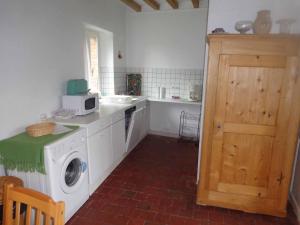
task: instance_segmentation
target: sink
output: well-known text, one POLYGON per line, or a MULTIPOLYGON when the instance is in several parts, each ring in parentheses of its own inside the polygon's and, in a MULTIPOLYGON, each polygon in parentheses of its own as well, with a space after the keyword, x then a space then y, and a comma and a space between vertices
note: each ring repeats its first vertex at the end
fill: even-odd
POLYGON ((124 95, 114 95, 112 96, 108 96, 103 98, 104 102, 118 104, 128 104, 132 102, 133 101, 137 100, 138 99, 132 96, 124 95))

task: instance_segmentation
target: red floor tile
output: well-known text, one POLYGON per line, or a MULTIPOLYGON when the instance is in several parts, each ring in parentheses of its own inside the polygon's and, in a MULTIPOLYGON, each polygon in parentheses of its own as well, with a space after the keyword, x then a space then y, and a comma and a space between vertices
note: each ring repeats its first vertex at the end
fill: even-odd
POLYGON ((200 206, 195 204, 196 195, 197 155, 197 150, 194 144, 188 143, 178 143, 176 139, 153 136, 147 136, 112 173, 96 191, 77 213, 70 219, 67 225, 181 225, 298 225, 296 218, 289 206, 287 218, 279 218, 254 214, 249 214, 238 211, 205 206, 200 206))

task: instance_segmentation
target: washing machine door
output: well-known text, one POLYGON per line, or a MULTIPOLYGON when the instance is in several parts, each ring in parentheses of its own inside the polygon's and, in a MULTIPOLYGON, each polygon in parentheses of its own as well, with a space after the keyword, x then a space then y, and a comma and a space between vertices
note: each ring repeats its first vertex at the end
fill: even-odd
POLYGON ((87 176, 86 172, 87 168, 86 158, 79 152, 74 152, 67 156, 63 164, 61 172, 60 185, 62 190, 67 194, 72 193, 78 189, 81 185, 85 177, 86 176, 87 176))

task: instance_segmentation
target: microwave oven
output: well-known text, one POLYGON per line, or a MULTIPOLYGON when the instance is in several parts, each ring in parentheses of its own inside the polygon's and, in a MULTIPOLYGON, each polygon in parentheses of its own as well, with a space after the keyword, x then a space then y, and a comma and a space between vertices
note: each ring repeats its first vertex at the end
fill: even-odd
POLYGON ((75 95, 77 96, 71 95, 65 95, 62 97, 62 101, 63 109, 72 110, 75 114, 76 115, 86 115, 95 111, 98 109, 99 109, 99 103, 98 94, 88 94, 86 95, 75 95))

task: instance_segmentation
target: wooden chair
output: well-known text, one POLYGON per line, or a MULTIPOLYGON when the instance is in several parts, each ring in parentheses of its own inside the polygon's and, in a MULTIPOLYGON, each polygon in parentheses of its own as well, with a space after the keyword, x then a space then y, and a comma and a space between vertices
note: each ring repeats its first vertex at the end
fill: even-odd
POLYGON ((24 224, 24 219, 26 225, 30 225, 33 224, 38 225, 42 224, 49 225, 64 225, 64 202, 56 202, 48 196, 39 192, 29 189, 21 187, 15 187, 11 184, 6 184, 4 190, 4 200, 3 221, 3 225, 19 225, 24 224), (21 215, 20 210, 25 204, 26 208, 25 213, 25 218, 21 215), (30 220, 34 217, 33 221, 30 220))

